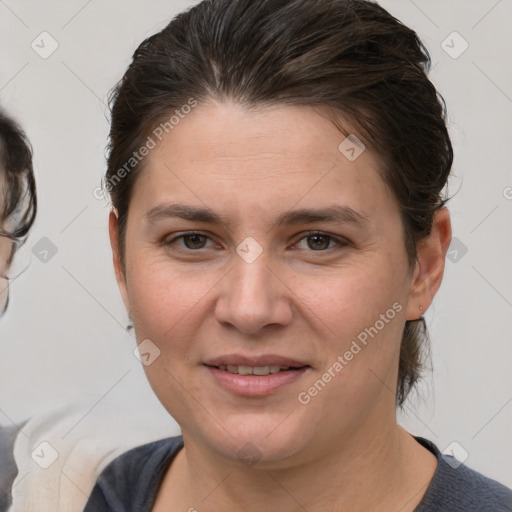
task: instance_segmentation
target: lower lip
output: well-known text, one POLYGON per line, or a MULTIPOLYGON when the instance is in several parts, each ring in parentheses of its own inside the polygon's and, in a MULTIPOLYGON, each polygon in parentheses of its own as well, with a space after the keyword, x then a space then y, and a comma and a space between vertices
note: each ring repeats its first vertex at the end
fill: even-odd
POLYGON ((236 395, 250 397, 259 397, 268 395, 273 393, 285 386, 294 382, 302 377, 309 367, 304 367, 297 370, 289 370, 263 376, 234 374, 214 367, 206 366, 216 381, 223 387, 236 395))

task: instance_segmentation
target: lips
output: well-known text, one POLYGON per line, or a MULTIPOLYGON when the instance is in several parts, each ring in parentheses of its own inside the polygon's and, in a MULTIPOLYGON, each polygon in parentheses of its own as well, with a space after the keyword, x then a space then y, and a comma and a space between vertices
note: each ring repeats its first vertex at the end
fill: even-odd
POLYGON ((261 397, 275 393, 284 386, 290 385, 311 369, 310 365, 302 361, 276 355, 247 356, 236 354, 231 354, 207 360, 204 364, 216 382, 228 391, 237 395, 249 397, 261 397))

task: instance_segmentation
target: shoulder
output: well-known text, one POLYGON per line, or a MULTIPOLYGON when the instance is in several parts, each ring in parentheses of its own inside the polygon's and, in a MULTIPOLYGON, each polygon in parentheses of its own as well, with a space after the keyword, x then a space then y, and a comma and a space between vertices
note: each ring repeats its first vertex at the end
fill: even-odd
POLYGON ((183 446, 183 438, 179 436, 159 440, 136 447, 120 455, 107 466, 100 475, 94 487, 84 512, 100 512, 113 510, 138 511, 148 510, 155 497, 159 485, 170 462, 183 446))
POLYGON ((7 427, 0 425, 0 510, 6 510, 11 502, 11 490, 14 480, 17 475, 17 467, 14 459, 13 450, 15 440, 19 430, 17 426, 7 427))
POLYGON ((415 439, 435 454, 438 460, 438 467, 426 493, 416 512, 431 512, 441 510, 448 512, 512 512, 512 490, 466 466, 450 455, 441 454, 438 448, 430 441, 420 438, 415 439))

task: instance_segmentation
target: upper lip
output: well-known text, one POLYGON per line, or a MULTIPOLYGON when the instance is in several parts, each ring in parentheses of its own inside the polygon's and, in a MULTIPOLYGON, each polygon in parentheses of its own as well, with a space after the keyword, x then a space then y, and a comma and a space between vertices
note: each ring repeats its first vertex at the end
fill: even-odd
POLYGON ((230 365, 237 366, 262 367, 263 366, 286 366, 300 368, 300 367, 309 366, 307 363, 301 361, 278 355, 266 354, 267 355, 252 356, 237 354, 229 354, 212 358, 204 362, 205 365, 210 366, 230 365))

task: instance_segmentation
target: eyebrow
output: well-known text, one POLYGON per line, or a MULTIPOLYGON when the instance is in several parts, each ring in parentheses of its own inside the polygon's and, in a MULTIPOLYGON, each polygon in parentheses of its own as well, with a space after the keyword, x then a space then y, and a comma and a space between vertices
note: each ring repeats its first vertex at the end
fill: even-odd
POLYGON ((154 222, 171 217, 181 218, 185 220, 215 224, 227 224, 228 222, 227 218, 220 216, 211 209, 204 207, 195 207, 183 204, 160 204, 147 212, 145 216, 148 221, 154 222))
MULTIPOLYGON (((361 225, 369 223, 369 217, 365 212, 343 205, 334 205, 320 209, 298 209, 283 213, 278 218, 274 226, 316 223, 323 222, 332 222, 348 224, 357 224, 361 225)), ((149 210, 144 217, 150 222, 154 222, 173 217, 191 221, 207 223, 215 225, 229 225, 229 221, 227 217, 218 214, 209 208, 205 207, 198 207, 182 204, 161 204, 149 210)))
POLYGON ((320 209, 300 209, 287 212, 281 215, 277 220, 276 225, 291 225, 305 223, 303 224, 322 222, 332 222, 350 224, 364 224, 368 223, 369 219, 368 215, 364 212, 344 205, 335 205, 320 209))

